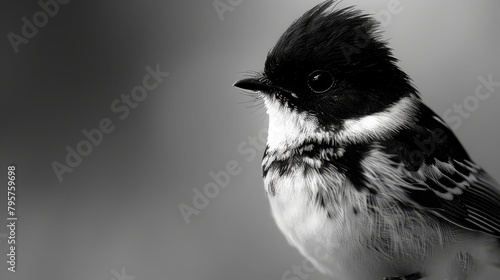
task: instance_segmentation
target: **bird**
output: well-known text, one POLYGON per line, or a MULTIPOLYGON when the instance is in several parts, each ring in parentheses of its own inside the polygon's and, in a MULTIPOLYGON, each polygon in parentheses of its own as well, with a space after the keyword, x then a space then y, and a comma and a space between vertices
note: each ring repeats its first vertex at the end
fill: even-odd
MULTIPOLYGON (((313 7, 292 23, 267 54, 263 70, 234 83, 239 90, 263 102, 269 121, 267 141, 262 160, 262 175, 273 218, 286 239, 320 271, 336 279, 407 279, 473 279, 489 267, 500 267, 500 193, 498 183, 471 159, 449 125, 424 103, 419 92, 409 76, 398 65, 398 60, 381 33, 380 24, 370 15, 352 6, 339 9, 337 1, 327 0, 313 7)), ((285 274, 283 279, 298 279, 285 274)))

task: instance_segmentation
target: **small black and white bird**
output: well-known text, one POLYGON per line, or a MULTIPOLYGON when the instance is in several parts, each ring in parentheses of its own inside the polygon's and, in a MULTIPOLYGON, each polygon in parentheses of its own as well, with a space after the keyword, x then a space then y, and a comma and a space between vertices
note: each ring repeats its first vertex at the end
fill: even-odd
POLYGON ((326 1, 308 11, 288 28, 268 55, 263 72, 254 77, 236 82, 235 86, 251 93, 263 100, 269 116, 268 140, 262 163, 264 183, 275 220, 287 239, 322 272, 330 274, 336 279, 448 279, 471 279, 487 266, 500 264, 500 187, 486 172, 473 162, 447 124, 422 102, 410 79, 396 64, 397 60, 385 41, 381 39, 376 21, 352 7, 337 9, 332 1, 326 1))

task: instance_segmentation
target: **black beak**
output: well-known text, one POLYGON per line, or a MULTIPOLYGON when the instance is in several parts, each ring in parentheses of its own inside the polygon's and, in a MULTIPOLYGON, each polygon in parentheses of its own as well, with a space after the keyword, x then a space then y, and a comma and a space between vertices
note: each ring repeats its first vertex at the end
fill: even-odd
POLYGON ((270 92, 273 88, 271 85, 260 79, 250 78, 249 79, 245 79, 238 81, 233 84, 234 87, 237 87, 241 89, 257 92, 270 92))

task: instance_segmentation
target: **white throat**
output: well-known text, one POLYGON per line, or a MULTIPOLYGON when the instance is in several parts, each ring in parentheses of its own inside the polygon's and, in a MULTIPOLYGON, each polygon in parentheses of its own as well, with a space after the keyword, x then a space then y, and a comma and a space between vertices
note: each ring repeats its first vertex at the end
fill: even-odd
POLYGON ((269 117, 268 142, 269 151, 284 150, 296 147, 308 140, 314 139, 318 140, 327 139, 331 139, 332 135, 330 131, 321 130, 318 125, 318 121, 316 117, 305 112, 301 113, 289 107, 281 105, 279 101, 274 97, 265 96, 264 99, 269 117))

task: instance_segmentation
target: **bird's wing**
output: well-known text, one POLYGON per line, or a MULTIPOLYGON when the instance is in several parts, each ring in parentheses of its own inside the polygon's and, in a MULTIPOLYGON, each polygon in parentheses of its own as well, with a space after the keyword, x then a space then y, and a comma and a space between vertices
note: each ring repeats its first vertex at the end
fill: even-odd
POLYGON ((422 112, 416 127, 402 133, 393 141, 387 142, 384 146, 387 152, 395 155, 395 160, 399 162, 399 175, 404 182, 402 186, 403 194, 398 197, 402 203, 412 206, 426 209, 438 216, 464 228, 482 232, 500 237, 500 186, 482 169, 473 163, 462 146, 449 127, 431 110, 423 105, 422 112))

